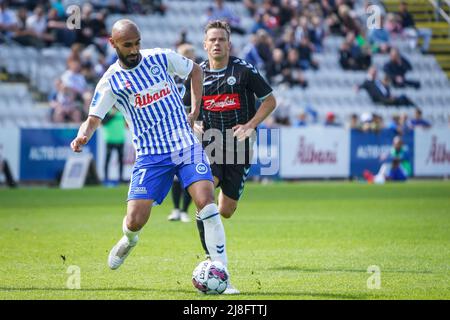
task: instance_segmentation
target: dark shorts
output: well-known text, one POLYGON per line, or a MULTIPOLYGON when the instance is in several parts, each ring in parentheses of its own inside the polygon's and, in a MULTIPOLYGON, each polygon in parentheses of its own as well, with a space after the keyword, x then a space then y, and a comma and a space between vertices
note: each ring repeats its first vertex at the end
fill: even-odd
POLYGON ((245 181, 247 178, 250 170, 251 164, 218 164, 214 163, 210 165, 213 176, 219 179, 219 186, 224 194, 230 198, 234 200, 238 201, 243 192, 244 188, 245 181))

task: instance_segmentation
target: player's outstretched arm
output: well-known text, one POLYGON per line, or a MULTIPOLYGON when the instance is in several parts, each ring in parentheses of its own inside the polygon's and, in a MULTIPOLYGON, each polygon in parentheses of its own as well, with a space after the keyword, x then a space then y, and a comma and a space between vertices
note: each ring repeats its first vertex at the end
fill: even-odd
POLYGON ((99 126, 100 125, 102 120, 99 118, 95 116, 89 116, 87 120, 81 124, 77 136, 71 143, 71 147, 72 151, 77 152, 77 153, 82 152, 82 147, 86 144, 87 144, 90 139, 95 131, 99 126))

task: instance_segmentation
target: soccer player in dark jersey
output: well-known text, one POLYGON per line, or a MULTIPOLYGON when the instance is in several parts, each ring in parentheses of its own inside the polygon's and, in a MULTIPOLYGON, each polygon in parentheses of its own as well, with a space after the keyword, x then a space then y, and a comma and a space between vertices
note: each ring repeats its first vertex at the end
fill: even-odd
MULTIPOLYGON (((225 218, 230 218, 235 211, 251 166, 252 156, 251 148, 253 143, 257 126, 269 116, 276 106, 276 101, 271 88, 254 66, 241 59, 231 56, 230 27, 225 21, 211 21, 205 28, 204 48, 209 58, 200 64, 204 73, 203 94, 201 108, 202 127, 196 129, 203 132, 203 145, 210 161, 215 186, 221 188, 218 200, 219 212, 225 218), (216 134, 208 134, 208 130, 220 131, 222 137, 218 138, 216 134), (258 109, 256 106, 256 98, 262 101, 258 109)), ((204 250, 209 254, 205 242, 203 220, 197 219, 197 223, 204 250)), ((236 288, 227 288, 227 293, 240 293, 236 288)))

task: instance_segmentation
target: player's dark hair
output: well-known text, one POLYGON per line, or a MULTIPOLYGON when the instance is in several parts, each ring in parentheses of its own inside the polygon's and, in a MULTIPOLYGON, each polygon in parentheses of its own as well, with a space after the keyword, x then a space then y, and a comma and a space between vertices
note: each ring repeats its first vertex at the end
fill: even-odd
POLYGON ((208 30, 213 29, 222 29, 226 31, 228 39, 229 41, 231 32, 230 26, 226 21, 218 20, 213 20, 215 21, 211 21, 206 25, 204 33, 207 34, 208 30))

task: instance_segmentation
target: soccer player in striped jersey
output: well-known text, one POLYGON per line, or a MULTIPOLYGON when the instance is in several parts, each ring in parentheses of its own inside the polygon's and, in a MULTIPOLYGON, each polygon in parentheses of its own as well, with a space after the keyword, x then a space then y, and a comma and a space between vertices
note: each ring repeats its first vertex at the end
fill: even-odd
POLYGON ((128 194, 127 211, 122 228, 124 235, 110 251, 108 262, 110 268, 114 270, 120 267, 137 243, 139 233, 149 219, 152 205, 161 204, 170 189, 175 174, 190 194, 205 225, 206 244, 213 260, 218 260, 227 265, 224 228, 220 217, 218 208, 214 201, 214 185, 209 163, 200 143, 193 133, 192 127, 199 113, 201 100, 203 75, 200 67, 192 61, 179 55, 173 51, 160 49, 140 50, 140 31, 134 22, 124 19, 114 23, 110 40, 119 58, 105 73, 97 85, 90 107, 87 120, 81 124, 77 137, 71 142, 71 147, 74 152, 81 152, 108 111, 115 106, 122 112, 131 130, 137 157, 134 166, 128 194), (186 114, 184 105, 173 78, 174 74, 184 79, 190 77, 192 97, 190 114, 186 114))
MULTIPOLYGON (((215 186, 221 189, 218 200, 219 213, 225 218, 230 218, 235 211, 251 166, 253 139, 257 126, 269 116, 276 106, 276 100, 272 93, 272 89, 254 66, 244 60, 231 56, 230 27, 225 21, 211 21, 205 28, 204 48, 209 58, 199 65, 203 68, 204 77, 201 116, 202 126, 195 131, 204 132, 203 145, 210 160, 215 186), (255 96, 261 101, 260 108, 256 108, 255 96), (213 131, 221 133, 219 140, 213 131)), ((197 224, 204 249, 207 255, 212 255, 207 244, 206 226, 203 219, 198 214, 197 224)), ((239 291, 231 286, 227 289, 229 293, 239 293, 239 291)), ((188 91, 185 97, 189 97, 188 91)))

